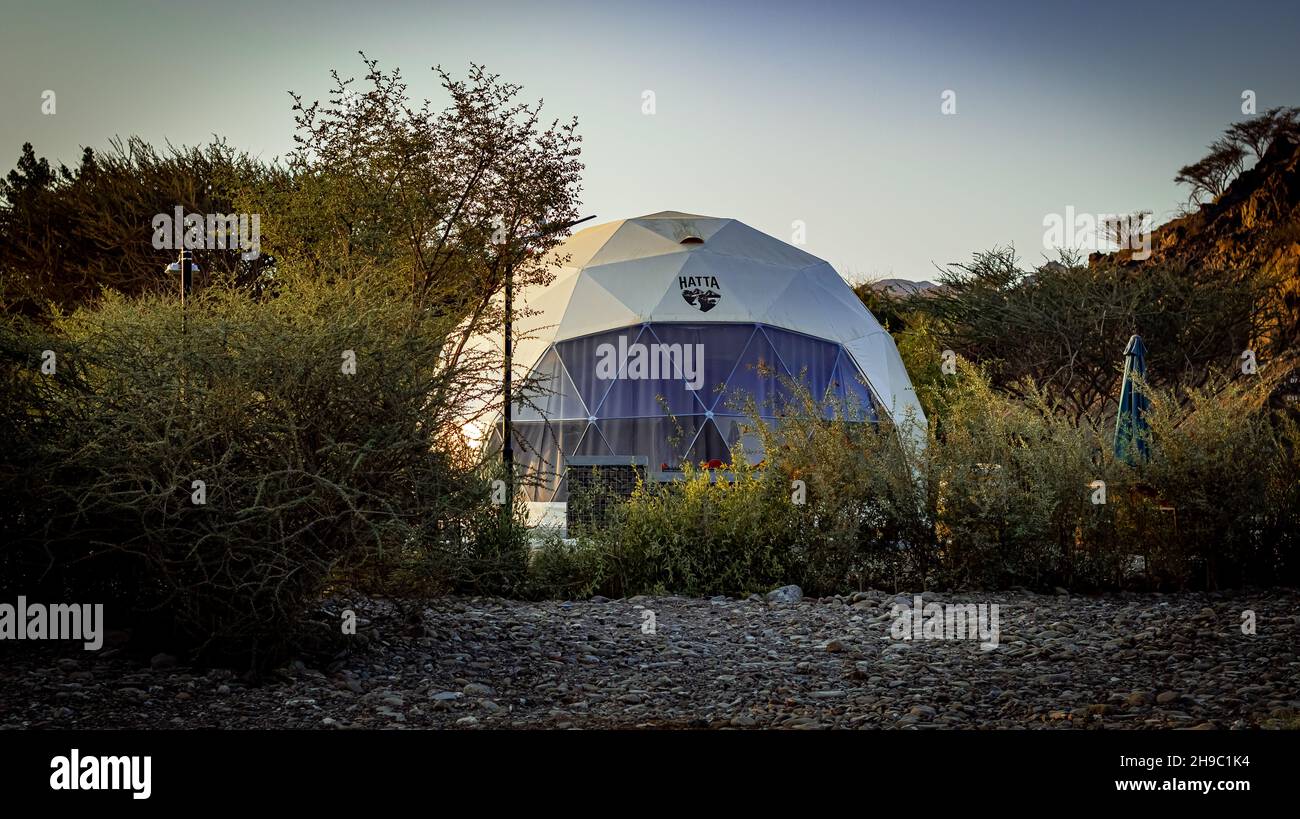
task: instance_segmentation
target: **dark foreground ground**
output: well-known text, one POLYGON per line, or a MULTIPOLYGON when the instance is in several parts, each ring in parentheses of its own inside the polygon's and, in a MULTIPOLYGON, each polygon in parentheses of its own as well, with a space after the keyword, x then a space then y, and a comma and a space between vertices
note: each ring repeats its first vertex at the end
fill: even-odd
POLYGON ((331 609, 354 608, 361 619, 356 648, 322 669, 295 663, 254 685, 229 670, 187 669, 162 655, 145 664, 117 652, 7 651, 0 666, 0 728, 679 728, 773 727, 788 728, 1300 728, 1300 594, 1276 590, 1216 595, 1047 596, 1020 592, 977 597, 926 595, 927 600, 1000 604, 1000 646, 983 652, 975 642, 906 642, 890 639, 892 593, 876 592, 801 602, 663 597, 547 604, 453 597, 420 604, 358 599, 331 601, 331 609), (1255 635, 1242 634, 1244 610, 1255 612, 1255 635))

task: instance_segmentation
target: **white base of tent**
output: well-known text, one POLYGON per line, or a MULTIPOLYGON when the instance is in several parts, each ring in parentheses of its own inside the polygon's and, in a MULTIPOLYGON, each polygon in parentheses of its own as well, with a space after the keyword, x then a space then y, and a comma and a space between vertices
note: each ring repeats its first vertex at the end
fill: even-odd
POLYGON ((552 532, 558 532, 562 537, 566 536, 567 520, 566 522, 567 502, 527 502, 528 524, 534 531, 534 538, 540 538, 552 532))

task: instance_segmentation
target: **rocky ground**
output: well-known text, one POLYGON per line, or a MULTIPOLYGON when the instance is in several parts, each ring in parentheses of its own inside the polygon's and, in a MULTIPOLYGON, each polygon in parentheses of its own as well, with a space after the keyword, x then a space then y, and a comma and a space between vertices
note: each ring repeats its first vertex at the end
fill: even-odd
POLYGON ((1000 645, 986 652, 974 641, 907 641, 891 639, 892 605, 912 598, 878 591, 817 600, 639 597, 624 600, 534 603, 450 597, 419 604, 357 599, 329 601, 332 612, 351 607, 360 617, 356 647, 321 669, 296 662, 257 683, 227 670, 190 669, 161 654, 146 665, 117 651, 7 653, 0 667, 0 726, 7 728, 767 728, 1300 728, 1300 594, 1277 591, 1216 595, 1124 595, 1097 597, 1008 593, 976 597, 925 595, 926 600, 999 604, 1000 645), (1244 610, 1255 612, 1255 635, 1242 634, 1244 610))

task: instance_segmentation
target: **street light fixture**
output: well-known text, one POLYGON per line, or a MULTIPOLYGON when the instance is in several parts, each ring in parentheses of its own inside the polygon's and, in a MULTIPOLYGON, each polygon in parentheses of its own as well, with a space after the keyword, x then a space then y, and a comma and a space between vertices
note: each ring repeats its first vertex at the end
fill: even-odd
POLYGON ((167 273, 180 273, 180 288, 182 324, 181 331, 184 336, 186 329, 186 316, 185 312, 187 297, 192 290, 194 274, 200 271, 200 267, 192 262, 193 253, 188 249, 182 249, 179 255, 178 262, 171 263, 167 268, 167 273))

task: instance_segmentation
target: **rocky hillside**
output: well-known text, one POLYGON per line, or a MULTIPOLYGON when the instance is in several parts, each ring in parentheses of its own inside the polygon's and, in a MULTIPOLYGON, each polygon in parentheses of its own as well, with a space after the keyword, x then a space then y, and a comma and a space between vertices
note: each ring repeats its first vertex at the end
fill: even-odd
POLYGON ((1276 307, 1280 308, 1277 327, 1271 335, 1281 349, 1295 350, 1300 339, 1300 142, 1279 137, 1253 167, 1241 173, 1218 197, 1191 213, 1156 228, 1152 236, 1152 252, 1148 260, 1132 260, 1132 250, 1109 255, 1095 254, 1090 261, 1095 264, 1112 262, 1140 266, 1177 262, 1210 275, 1227 275, 1239 271, 1257 271, 1274 275, 1279 283, 1276 307))
POLYGON ((902 297, 919 294, 924 294, 936 289, 940 286, 930 280, 916 281, 897 278, 887 278, 869 282, 866 286, 875 291, 880 292, 896 297, 902 297))

